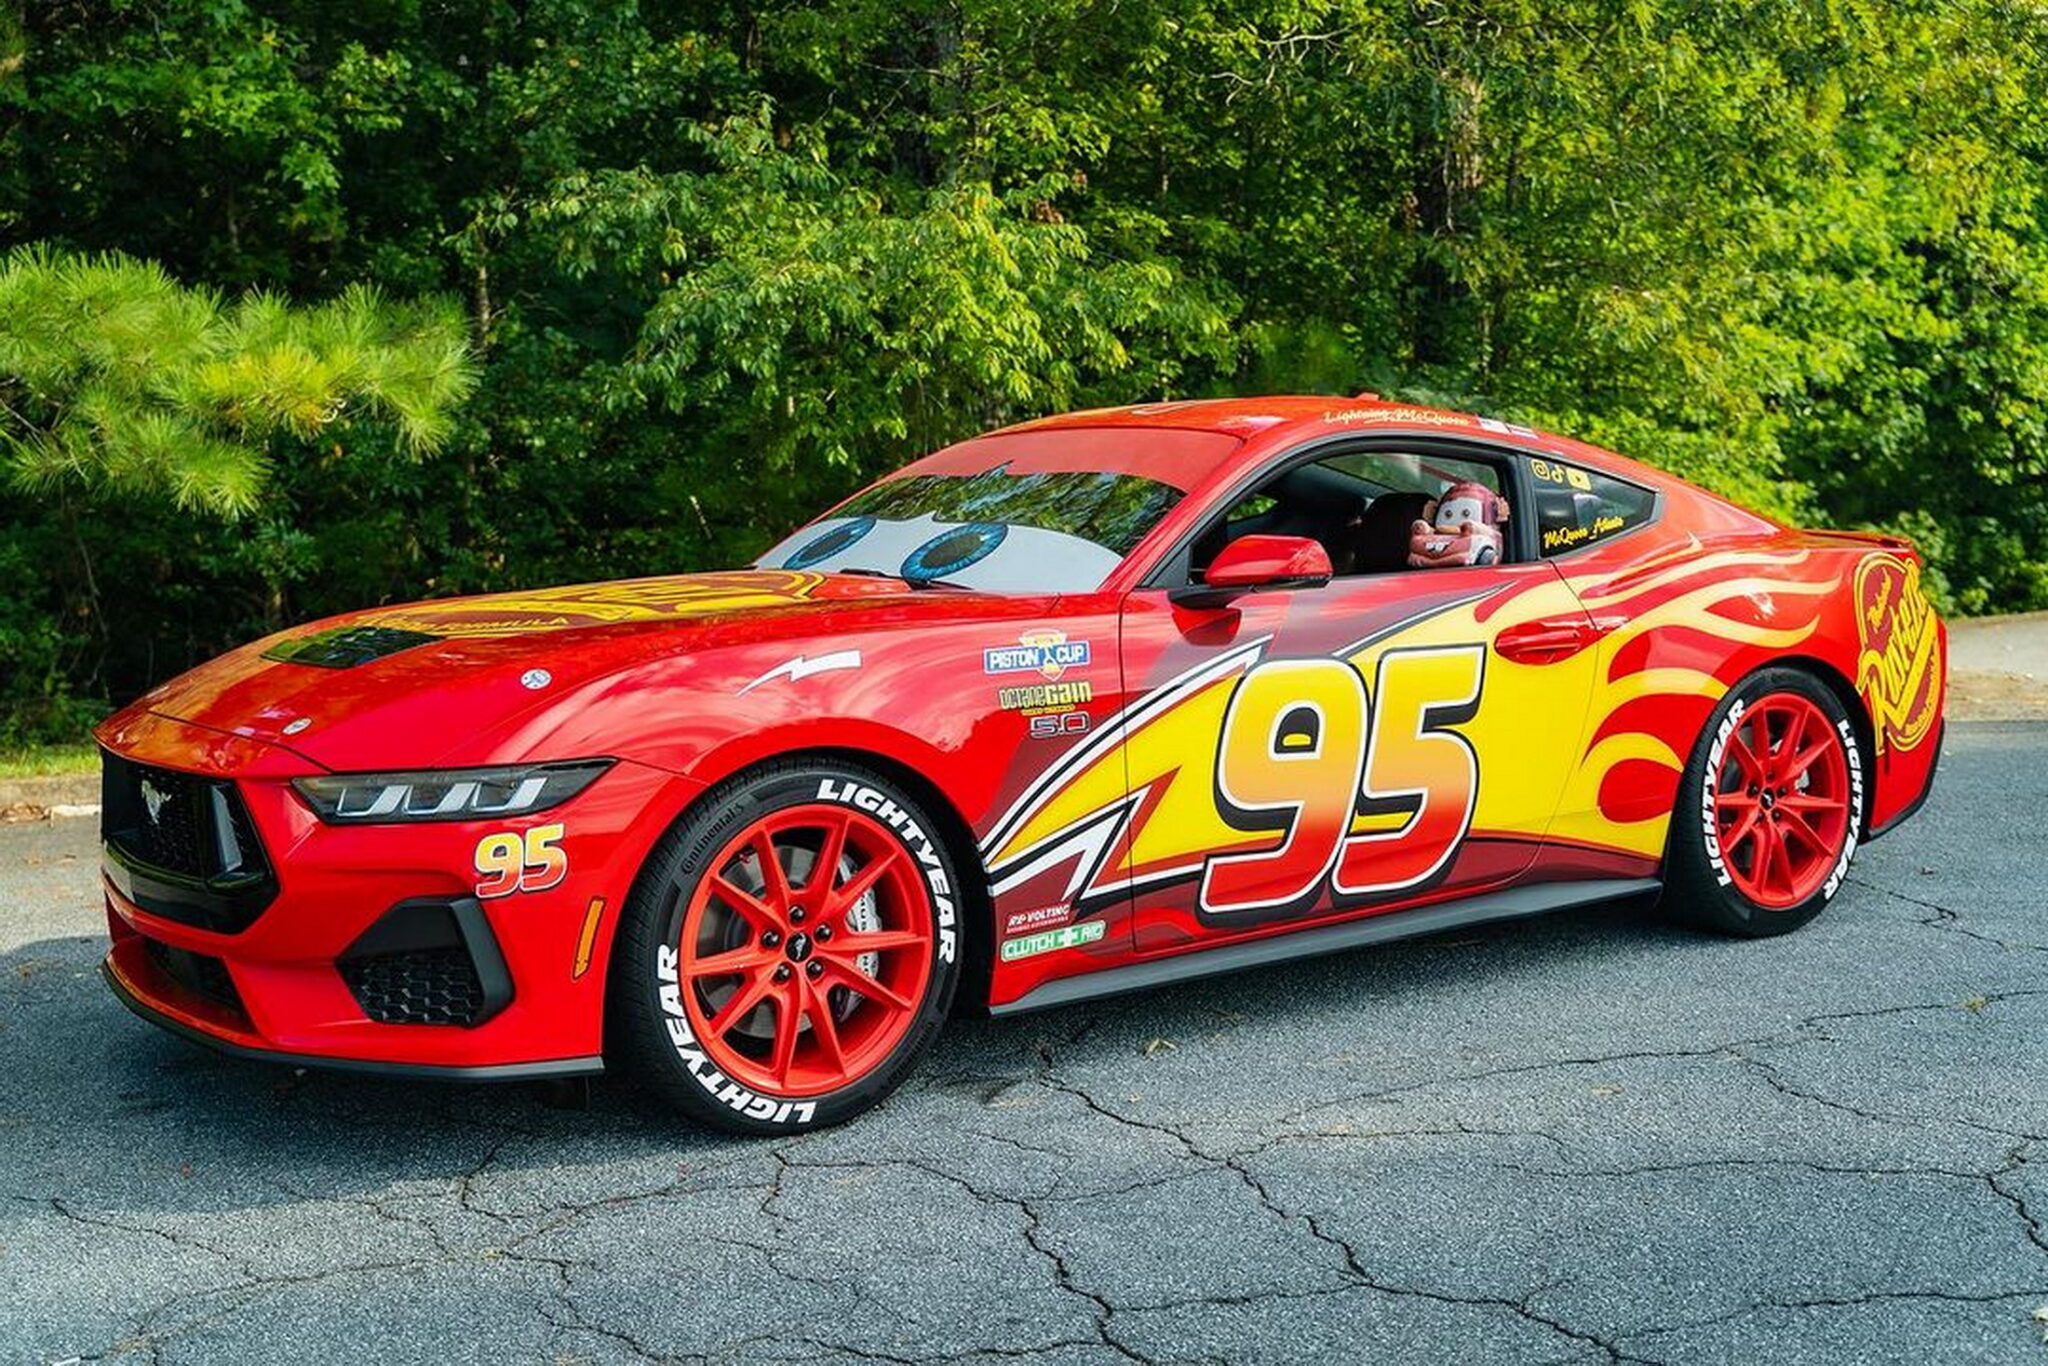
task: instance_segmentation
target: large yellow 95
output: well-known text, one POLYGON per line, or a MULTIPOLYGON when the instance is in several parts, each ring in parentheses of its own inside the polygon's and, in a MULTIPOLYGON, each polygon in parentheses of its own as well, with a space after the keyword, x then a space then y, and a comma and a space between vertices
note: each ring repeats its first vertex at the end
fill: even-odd
POLYGON ((475 888, 477 897, 486 899, 518 893, 543 891, 558 885, 568 873, 567 855, 558 845, 564 834, 563 823, 536 826, 523 832, 503 831, 489 834, 480 839, 474 851, 474 868, 480 879, 475 888))

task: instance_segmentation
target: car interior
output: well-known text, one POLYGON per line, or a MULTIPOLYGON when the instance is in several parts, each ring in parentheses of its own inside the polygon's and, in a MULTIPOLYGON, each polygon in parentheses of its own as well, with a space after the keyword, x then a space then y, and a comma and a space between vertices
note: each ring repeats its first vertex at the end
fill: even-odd
POLYGON ((1442 491, 1459 482, 1477 482, 1500 493, 1504 473, 1488 463, 1404 452, 1371 451, 1349 453, 1293 467, 1254 489, 1202 532, 1190 549, 1190 570, 1196 579, 1229 542, 1248 534, 1303 536, 1320 542, 1328 553, 1335 577, 1409 570, 1410 529, 1442 491))

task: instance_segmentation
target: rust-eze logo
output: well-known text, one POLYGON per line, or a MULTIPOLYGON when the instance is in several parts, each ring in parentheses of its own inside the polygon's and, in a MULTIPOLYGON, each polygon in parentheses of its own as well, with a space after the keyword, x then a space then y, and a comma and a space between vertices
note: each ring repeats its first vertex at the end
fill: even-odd
POLYGON ((468 638, 561 630, 620 623, 661 621, 780 606, 808 598, 825 581, 821 574, 786 570, 741 570, 592 584, 419 603, 386 611, 373 618, 377 626, 418 630, 441 636, 468 638))
POLYGON ((1942 690, 1937 620, 1921 587, 1919 564, 1882 552, 1867 557, 1858 568, 1855 582, 1860 648, 1856 685, 1869 703, 1881 751, 1892 748, 1910 751, 1926 739, 1935 722, 1942 690))

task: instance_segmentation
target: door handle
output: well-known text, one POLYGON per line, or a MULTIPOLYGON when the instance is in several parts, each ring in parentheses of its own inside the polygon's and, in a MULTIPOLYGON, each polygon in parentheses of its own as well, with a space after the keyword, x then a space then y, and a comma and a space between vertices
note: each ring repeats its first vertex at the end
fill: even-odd
POLYGON ((1504 659, 1523 664, 1547 664, 1567 659, 1594 644, 1611 629, 1582 615, 1539 619, 1502 630, 1494 641, 1494 651, 1504 659))

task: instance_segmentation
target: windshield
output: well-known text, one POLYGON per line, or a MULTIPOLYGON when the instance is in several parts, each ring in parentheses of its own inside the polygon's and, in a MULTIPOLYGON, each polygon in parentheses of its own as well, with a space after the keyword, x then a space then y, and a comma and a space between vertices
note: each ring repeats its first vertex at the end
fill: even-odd
POLYGON ((970 474, 910 474, 878 484, 776 545, 756 562, 759 567, 884 574, 919 585, 936 582, 997 592, 1028 593, 1084 592, 1099 588, 1122 559, 1182 496, 1178 489, 1139 475, 1098 472, 1012 472, 1008 464, 970 474))

